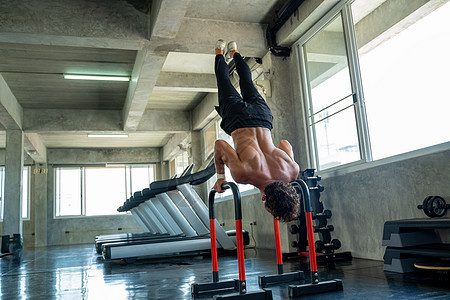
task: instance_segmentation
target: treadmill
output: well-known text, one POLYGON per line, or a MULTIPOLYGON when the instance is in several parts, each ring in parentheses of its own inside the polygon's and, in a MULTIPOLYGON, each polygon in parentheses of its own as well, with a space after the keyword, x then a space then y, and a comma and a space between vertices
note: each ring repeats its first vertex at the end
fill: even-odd
MULTIPOLYGON (((207 168, 199 172, 171 179, 153 182, 148 189, 144 189, 140 194, 136 193, 120 207, 118 211, 130 211, 135 214, 152 234, 149 238, 140 238, 136 239, 127 237, 121 240, 110 240, 100 245, 104 259, 109 260, 120 259, 133 260, 137 258, 160 257, 198 253, 210 250, 209 227, 209 214, 208 209, 198 195, 193 189, 191 185, 203 183, 215 174, 215 166, 211 163, 207 168)), ((235 250, 236 243, 223 229, 216 220, 216 229, 217 241, 220 247, 227 250, 235 250)))
MULTIPOLYGON (((156 194, 166 191, 168 189, 156 189, 149 191, 151 189, 147 188, 138 192, 137 192, 124 203, 124 205, 118 208, 118 212, 130 211, 139 225, 146 230, 146 232, 138 233, 114 234, 96 236, 95 244, 96 250, 98 254, 102 254, 103 244, 115 242, 134 241, 172 236, 179 236, 183 234, 182 230, 175 225, 169 220, 171 219, 162 207, 159 211, 155 211, 153 204, 147 203, 157 216, 147 210, 145 205, 140 206, 140 204, 148 199, 155 197, 156 194), (165 228, 161 228, 161 222, 166 225, 165 228), (172 223, 171 225, 167 224, 167 220, 172 223), (160 221, 154 221, 158 219, 160 221)), ((184 170, 181 176, 186 176, 191 174, 193 167, 193 163, 184 170)))

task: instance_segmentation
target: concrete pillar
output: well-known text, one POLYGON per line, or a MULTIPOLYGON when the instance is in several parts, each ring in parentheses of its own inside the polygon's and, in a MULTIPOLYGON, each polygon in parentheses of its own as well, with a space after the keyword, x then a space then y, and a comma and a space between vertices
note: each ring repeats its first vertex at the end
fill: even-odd
POLYGON ((34 218, 35 246, 38 247, 47 245, 47 183, 48 173, 47 164, 36 164, 33 168, 32 174, 33 178, 33 198, 34 218))
POLYGON ((191 160, 194 164, 195 165, 194 169, 194 172, 197 172, 202 165, 204 160, 202 147, 201 142, 201 131, 192 131, 191 134, 191 151, 190 149, 191 160))
POLYGON ((155 164, 155 181, 163 179, 162 178, 161 170, 162 168, 162 163, 160 162, 155 164))
POLYGON ((161 180, 169 179, 170 177, 170 166, 169 161, 164 161, 162 162, 161 163, 161 180))
POLYGON ((7 235, 18 234, 22 235, 23 232, 22 227, 22 182, 24 157, 23 146, 24 143, 23 138, 23 133, 21 130, 13 129, 6 129, 6 146, 5 169, 4 208, 3 230, 3 234, 7 235))
POLYGON ((292 74, 290 65, 296 63, 292 57, 283 58, 269 54, 264 57, 263 63, 264 69, 271 84, 271 95, 267 99, 268 104, 272 112, 274 117, 272 135, 276 147, 280 140, 286 139, 291 143, 294 149, 298 148, 296 142, 298 139, 297 115, 302 112, 298 111, 295 103, 297 99, 292 90, 291 85, 292 85, 291 78, 295 78, 295 74, 292 74))
MULTIPOLYGON (((198 172, 203 164, 204 159, 204 149, 202 149, 202 140, 201 131, 191 131, 191 161, 195 164, 194 172, 198 172)), ((207 186, 206 182, 199 185, 194 186, 194 189, 200 197, 206 204, 207 194, 207 186)))

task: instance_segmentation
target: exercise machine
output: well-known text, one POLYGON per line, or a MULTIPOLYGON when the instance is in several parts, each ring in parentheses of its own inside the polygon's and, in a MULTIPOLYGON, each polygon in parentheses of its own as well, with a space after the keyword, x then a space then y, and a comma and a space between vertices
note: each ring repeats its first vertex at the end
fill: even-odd
POLYGON ((13 234, 13 236, 7 235, 2 235, 1 238, 1 253, 0 257, 9 256, 7 255, 12 255, 18 252, 23 248, 23 244, 22 237, 20 234, 13 234))
POLYGON ((428 216, 432 218, 435 217, 442 217, 446 215, 448 209, 450 209, 450 204, 447 204, 444 198, 439 196, 427 196, 424 200, 422 204, 417 206, 418 209, 423 209, 424 213, 428 216))
MULTIPOLYGON (((215 172, 214 164, 210 164, 207 168, 196 173, 190 173, 182 177, 153 182, 148 188, 136 193, 120 207, 118 211, 131 211, 141 225, 148 230, 148 233, 142 234, 121 235, 118 240, 113 237, 103 237, 97 241, 97 249, 101 251, 103 258, 108 260, 121 259, 132 261, 138 258, 147 258, 164 257, 176 255, 188 255, 206 253, 210 248, 210 237, 208 209, 198 195, 193 189, 191 185, 202 183, 209 179, 215 172)), ((219 247, 226 250, 236 249, 235 232, 225 232, 216 220, 216 236, 219 247)), ((247 232, 245 242, 249 243, 247 232)))
POLYGON ((238 291, 238 294, 220 295, 214 296, 214 299, 273 299, 271 290, 264 290, 247 292, 247 289, 245 275, 244 252, 244 247, 242 231, 242 223, 241 200, 239 189, 235 183, 230 182, 222 185, 223 189, 231 188, 233 193, 235 216, 236 232, 239 279, 237 280, 220 281, 218 267, 215 223, 214 202, 216 191, 212 189, 209 195, 209 209, 210 227, 211 231, 210 240, 212 263, 212 282, 208 283, 195 283, 191 285, 191 294, 197 294, 201 292, 207 292, 231 288, 238 291))
POLYGON ((437 231, 450 230, 450 219, 442 218, 418 218, 416 219, 394 220, 386 221, 384 225, 382 246, 386 246, 384 257, 384 270, 399 273, 406 273, 418 271, 413 265, 419 262, 432 260, 437 261, 450 259, 450 244, 442 241, 437 231))
MULTIPOLYGON (((140 205, 147 206, 152 203, 156 209, 158 206, 161 211, 165 208, 166 218, 166 222, 177 225, 182 230, 182 234, 178 235, 162 236, 149 239, 134 241, 116 242, 103 244, 103 257, 106 259, 129 259, 136 258, 168 256, 184 254, 192 254, 202 252, 209 250, 209 225, 204 221, 208 221, 207 208, 200 198, 189 184, 185 184, 177 187, 177 190, 159 194, 140 205)), ((235 248, 235 243, 217 222, 218 232, 217 239, 221 248, 231 250, 235 248)), ((147 213, 151 211, 146 207, 147 213)))

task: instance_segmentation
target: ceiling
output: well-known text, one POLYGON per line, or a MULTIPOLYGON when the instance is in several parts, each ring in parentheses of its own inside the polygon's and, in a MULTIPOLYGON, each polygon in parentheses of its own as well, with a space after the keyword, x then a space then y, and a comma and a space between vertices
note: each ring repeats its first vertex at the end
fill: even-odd
MULTIPOLYGON (((265 26, 284 1, 280 0, 234 0, 228 1, 208 0, 147 1, 143 0, 57 1, 16 1, 0 0, 0 76, 0 90, 7 91, 7 98, 15 108, 11 110, 8 105, 3 104, 1 108, 0 121, 5 128, 18 128, 23 130, 31 148, 37 144, 44 148, 137 147, 164 147, 176 133, 188 132, 191 128, 176 120, 180 116, 188 116, 209 94, 217 91, 214 74, 214 46, 217 39, 236 40, 242 53, 247 53, 251 56, 261 56, 267 52, 264 35, 265 26), (131 76, 131 82, 69 80, 62 78, 65 73, 78 74, 113 75, 131 76), (129 138, 87 138, 88 132, 129 132, 129 138), (168 122, 154 126, 160 111, 163 116, 174 114, 173 123, 181 123, 178 127, 168 122), (23 121, 14 114, 15 110, 23 110, 23 121)), ((0 147, 5 147, 5 131, 0 134, 0 147)))

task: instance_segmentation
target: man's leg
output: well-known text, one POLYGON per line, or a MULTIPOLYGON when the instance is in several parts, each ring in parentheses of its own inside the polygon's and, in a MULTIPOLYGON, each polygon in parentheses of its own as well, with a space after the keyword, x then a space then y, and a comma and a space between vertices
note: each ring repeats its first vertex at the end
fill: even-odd
POLYGON ((231 83, 229 76, 229 69, 227 64, 226 64, 224 56, 221 54, 217 54, 215 58, 215 71, 217 82, 218 90, 219 106, 222 106, 224 104, 223 101, 230 98, 241 98, 240 94, 237 91, 231 83))
POLYGON ((237 72, 239 76, 239 81, 243 100, 247 102, 252 102, 257 99, 261 97, 259 93, 253 84, 252 79, 251 71, 249 67, 242 57, 238 51, 232 52, 235 63, 237 72))

